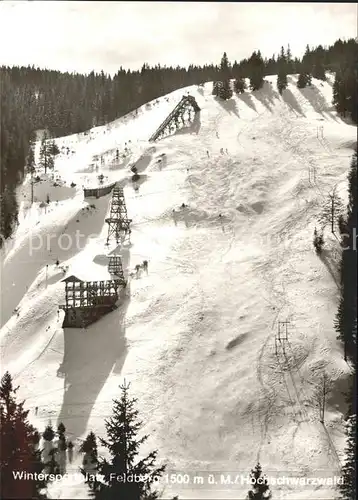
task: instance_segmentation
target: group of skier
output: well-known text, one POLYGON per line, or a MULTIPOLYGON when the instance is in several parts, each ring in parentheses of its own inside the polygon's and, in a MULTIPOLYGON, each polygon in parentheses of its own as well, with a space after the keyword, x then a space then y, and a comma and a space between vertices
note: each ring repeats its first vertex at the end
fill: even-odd
MULTIPOLYGON (((224 151, 224 148, 220 148, 220 153, 223 154, 225 153, 228 154, 228 150, 227 147, 224 151)), ((208 149, 206 152, 208 157, 210 157, 210 154, 208 149)))
POLYGON ((138 277, 138 275, 140 270, 142 267, 144 271, 148 274, 148 262, 147 260, 143 260, 142 264, 138 264, 135 266, 135 270, 138 277))

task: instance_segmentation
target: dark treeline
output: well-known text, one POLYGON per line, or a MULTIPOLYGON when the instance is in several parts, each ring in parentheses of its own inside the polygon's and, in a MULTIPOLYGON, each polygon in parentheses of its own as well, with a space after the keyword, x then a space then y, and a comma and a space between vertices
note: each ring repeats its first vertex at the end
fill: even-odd
MULTIPOLYGON (((17 208, 14 193, 16 187, 24 175, 27 158, 31 153, 35 130, 47 129, 52 137, 57 137, 82 132, 96 126, 102 125, 134 110, 146 103, 179 88, 209 81, 226 80, 230 77, 239 80, 258 72, 264 76, 282 73, 282 50, 281 55, 263 59, 259 51, 253 53, 250 57, 223 67, 222 64, 198 66, 192 65, 186 68, 160 66, 150 67, 146 64, 138 71, 125 70, 121 67, 114 76, 92 72, 86 75, 27 67, 0 67, 1 136, 0 151, 1 170, 0 187, 1 215, 0 234, 6 238, 10 236, 17 219, 17 208)), ((287 57, 284 71, 288 73, 319 74, 322 69, 335 72, 337 76, 334 91, 337 110, 343 114, 350 113, 356 121, 357 98, 352 95, 352 85, 357 83, 357 42, 352 39, 347 41, 339 40, 329 47, 308 48, 302 59, 292 57, 289 46, 285 53, 287 57)))
POLYGON ((349 199, 346 216, 341 216, 340 221, 341 242, 343 250, 340 267, 341 283, 340 290, 341 294, 338 311, 336 317, 335 327, 338 334, 344 345, 344 354, 345 360, 349 359, 355 366, 357 358, 357 250, 357 225, 358 207, 357 184, 357 150, 352 157, 351 167, 348 175, 349 195, 349 199))
POLYGON ((348 411, 347 430, 346 460, 342 469, 342 475, 345 483, 340 488, 342 499, 349 500, 357 497, 356 485, 357 481, 356 455, 357 445, 357 428, 356 424, 357 406, 357 373, 356 369, 357 355, 357 238, 358 197, 357 185, 357 149, 353 156, 348 176, 349 196, 346 215, 340 217, 341 244, 343 248, 340 267, 340 298, 338 310, 336 317, 335 326, 337 332, 344 345, 344 358, 353 364, 353 373, 351 377, 351 389, 347 400, 349 407, 348 411))
POLYGON ((342 249, 339 269, 340 277, 339 291, 340 297, 334 324, 338 339, 342 341, 344 349, 344 359, 352 366, 352 373, 349 379, 349 389, 345 395, 348 408, 346 415, 347 424, 346 429, 347 436, 346 459, 341 471, 344 481, 339 487, 342 500, 351 500, 357 498, 356 485, 356 450, 357 380, 356 364, 357 360, 357 235, 358 209, 357 172, 357 148, 353 155, 348 176, 348 203, 346 209, 334 189, 328 198, 319 221, 322 227, 318 232, 315 227, 313 243, 317 254, 324 260, 324 248, 325 244, 324 231, 325 227, 329 226, 331 232, 337 238, 335 231, 338 226, 340 235, 340 244, 342 249))

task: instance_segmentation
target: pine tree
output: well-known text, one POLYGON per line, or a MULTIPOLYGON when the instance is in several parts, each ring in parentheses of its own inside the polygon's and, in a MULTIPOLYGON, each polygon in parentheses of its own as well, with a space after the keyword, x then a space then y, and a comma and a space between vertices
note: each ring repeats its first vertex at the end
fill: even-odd
POLYGON ((297 88, 305 88, 307 84, 307 78, 305 74, 301 72, 299 75, 297 83, 297 88))
POLYGON ((61 422, 60 422, 57 428, 57 433, 60 438, 63 437, 64 437, 66 429, 63 423, 61 422))
POLYGON ((48 152, 47 163, 47 167, 48 169, 53 170, 54 166, 54 160, 53 155, 48 152))
POLYGON ((66 429, 63 423, 61 421, 57 429, 58 438, 57 449, 58 462, 60 473, 63 474, 66 472, 66 457, 67 443, 65 433, 66 429))
POLYGON ((231 72, 231 67, 226 53, 225 51, 221 59, 220 68, 220 74, 222 81, 220 85, 214 90, 213 88, 213 95, 218 95, 221 99, 226 100, 230 99, 232 96, 232 91, 230 82, 231 72))
POLYGON ((60 422, 57 428, 58 442, 58 447, 60 451, 64 451, 67 450, 67 445, 65 433, 66 431, 65 425, 61 422, 60 422))
POLYGON ((213 87, 212 94, 213 95, 217 97, 219 96, 219 92, 222 85, 222 83, 218 81, 214 81, 213 83, 213 87))
POLYGON ((87 436, 85 440, 81 445, 79 450, 80 452, 85 454, 84 458, 83 459, 83 465, 85 466, 90 465, 97 464, 98 460, 97 443, 95 434, 91 431, 87 436))
POLYGON ((341 73, 337 71, 335 75, 335 78, 333 86, 333 100, 332 102, 338 114, 345 116, 348 109, 347 101, 347 97, 343 80, 341 73))
POLYGON ((72 463, 73 457, 73 452, 74 446, 72 442, 73 441, 69 441, 67 447, 68 455, 68 459, 70 463, 72 463))
POLYGON ((49 442, 52 442, 55 436, 55 433, 51 424, 48 424, 46 427, 44 432, 43 433, 43 439, 49 442))
POLYGON ((27 172, 33 175, 35 171, 35 163, 34 150, 34 146, 32 142, 30 142, 29 145, 28 153, 26 161, 26 168, 27 172))
POLYGON ((324 62, 325 53, 323 47, 319 45, 312 56, 313 63, 312 72, 312 76, 317 79, 325 81, 326 79, 325 69, 324 62))
POLYGON ((48 148, 48 153, 53 156, 57 156, 60 152, 60 151, 55 141, 53 140, 52 139, 49 143, 48 148))
POLYGON ((260 51, 256 52, 258 53, 254 52, 248 61, 248 65, 250 82, 250 88, 253 90, 259 90, 263 86, 264 80, 265 66, 260 51))
POLYGON ((33 437, 32 441, 35 448, 37 451, 40 441, 41 437, 39 432, 36 429, 33 434, 33 437))
POLYGON ((248 493, 248 500, 268 500, 272 498, 272 493, 270 490, 267 479, 263 476, 262 471, 261 465, 258 463, 252 471, 250 475, 252 483, 252 489, 248 493))
POLYGON ((288 45, 286 53, 287 69, 287 74, 291 74, 295 73, 295 66, 294 62, 292 58, 292 53, 290 47, 290 45, 288 45))
MULTIPOLYGON (((8 238, 11 234, 14 227, 18 221, 18 206, 15 192, 13 187, 6 186, 0 198, 1 229, 0 233, 4 238, 8 238)), ((4 239, 0 238, 0 243, 2 243, 4 239)))
POLYGON ((356 61, 355 66, 351 65, 345 73, 345 90, 347 97, 347 106, 351 116, 351 118, 356 124, 358 121, 358 65, 356 61))
POLYGON ((347 227, 348 241, 346 238, 342 239, 343 250, 340 268, 341 280, 341 296, 337 313, 334 325, 339 337, 342 341, 344 345, 344 357, 345 361, 349 357, 352 362, 355 363, 357 354, 357 302, 356 298, 357 282, 357 270, 356 247, 356 231, 358 220, 357 169, 357 152, 355 152, 352 159, 351 168, 348 176, 349 190, 349 201, 347 209, 347 227))
POLYGON ((60 469, 57 461, 57 457, 58 449, 53 442, 55 437, 55 433, 50 422, 46 427, 43 433, 43 437, 44 441, 43 445, 44 447, 43 452, 44 462, 46 467, 47 473, 56 474, 60 474, 60 469))
POLYGON ((286 89, 288 84, 287 77, 286 69, 284 67, 280 67, 282 68, 279 68, 277 79, 277 88, 279 92, 280 95, 282 95, 283 90, 286 89))
POLYGON ((42 139, 40 150, 40 154, 39 163, 42 168, 44 168, 45 174, 47 173, 47 170, 50 170, 54 168, 54 162, 53 155, 51 152, 52 146, 51 148, 51 143, 48 139, 46 132, 45 132, 42 139))
POLYGON ((44 168, 45 174, 47 173, 48 165, 48 157, 47 136, 46 132, 45 132, 42 139, 41 143, 40 152, 39 163, 42 168, 44 168))
POLYGON ((33 474, 42 472, 44 468, 39 450, 36 449, 36 440, 38 444, 38 434, 33 426, 27 421, 28 411, 23 409, 24 402, 18 403, 16 400, 16 393, 19 388, 14 389, 11 376, 7 371, 1 379, 0 394, 0 471, 1 476, 0 487, 0 498, 7 499, 30 498, 42 499, 46 498, 44 493, 45 483, 29 476, 24 479, 15 478, 13 472, 23 472, 33 474))
POLYGON ((305 53, 302 59, 302 64, 304 73, 306 76, 306 83, 307 85, 311 85, 312 72, 313 66, 313 58, 312 53, 308 45, 307 44, 305 53))
POLYGON ((225 51, 222 57, 220 65, 221 75, 222 81, 229 80, 231 75, 231 71, 230 64, 226 53, 225 51))
POLYGON ((224 100, 227 100, 231 98, 233 94, 230 83, 230 80, 225 80, 223 83, 223 84, 219 90, 219 97, 224 100))
POLYGON ((324 65, 322 59, 316 59, 316 61, 313 67, 312 72, 312 77, 324 81, 326 81, 326 77, 324 65))
POLYGON ((356 435, 357 426, 356 428, 356 415, 354 414, 349 419, 347 427, 347 436, 346 459, 342 469, 343 484, 339 484, 339 492, 340 490, 342 500, 352 500, 357 498, 357 486, 356 488, 357 480, 356 457, 357 446, 356 435))
POLYGON ((103 477, 104 482, 99 482, 93 489, 93 483, 89 482, 90 488, 95 491, 96 499, 114 499, 127 498, 133 500, 155 500, 159 496, 151 490, 151 481, 128 482, 117 481, 118 477, 126 478, 132 475, 137 477, 158 478, 163 474, 166 466, 156 467, 157 450, 142 459, 138 459, 140 446, 147 440, 149 436, 137 437, 142 424, 138 419, 138 410, 135 409, 136 399, 130 399, 128 392, 129 385, 124 384, 121 388, 122 392, 120 400, 114 400, 113 416, 105 422, 107 436, 107 440, 101 438, 100 442, 108 451, 110 456, 109 460, 101 458, 98 460, 97 473, 103 477))
POLYGON ((245 89, 246 89, 246 83, 244 79, 245 78, 239 77, 234 81, 234 89, 237 94, 244 93, 245 89))
POLYGON ((298 80, 297 85, 298 88, 303 88, 307 86, 311 85, 312 71, 312 54, 308 45, 307 44, 305 53, 302 59, 301 69, 298 80))
MULTIPOLYGON (((343 342, 344 350, 344 360, 347 361, 347 345, 349 341, 349 338, 346 338, 346 330, 344 326, 345 326, 344 304, 344 300, 342 292, 341 293, 341 297, 339 301, 338 309, 334 320, 334 327, 338 334, 337 339, 339 339, 343 342)), ((341 266, 342 268, 342 263, 341 266)))
POLYGON ((56 459, 57 449, 58 448, 52 448, 49 452, 49 460, 45 463, 46 469, 48 474, 58 475, 62 474, 58 463, 56 459))
POLYGON ((344 217, 343 214, 340 214, 338 219, 338 223, 339 231, 341 236, 346 235, 348 230, 347 222, 344 217))
POLYGON ((286 56, 283 47, 281 47, 281 52, 277 62, 278 66, 277 87, 280 94, 281 95, 282 95, 282 91, 287 88, 288 83, 287 81, 288 65, 286 56))
POLYGON ((352 65, 342 70, 340 68, 336 73, 333 88, 333 104, 337 112, 344 116, 349 112, 353 121, 357 123, 358 94, 357 90, 358 84, 358 71, 352 65))
POLYGON ((319 255, 322 253, 322 249, 324 244, 323 232, 322 231, 319 235, 315 227, 314 231, 314 235, 313 244, 315 248, 316 253, 319 255))
POLYGON ((66 451, 67 449, 67 444, 66 439, 64 435, 61 435, 59 438, 58 443, 58 447, 59 451, 66 451))
POLYGON ((342 214, 343 206, 342 202, 336 191, 336 187, 329 195, 327 200, 324 205, 323 210, 319 218, 321 224, 322 230, 329 224, 331 228, 331 231, 334 235, 335 231, 335 227, 339 219, 339 216, 342 214))

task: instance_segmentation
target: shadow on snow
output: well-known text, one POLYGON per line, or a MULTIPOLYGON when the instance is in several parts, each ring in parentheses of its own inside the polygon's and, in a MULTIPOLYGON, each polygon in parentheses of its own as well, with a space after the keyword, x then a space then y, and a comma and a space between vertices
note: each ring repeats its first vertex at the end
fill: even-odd
POLYGON ((194 114, 194 116, 193 121, 188 125, 183 126, 183 127, 178 129, 172 134, 170 136, 186 134, 198 134, 200 130, 201 126, 200 113, 200 111, 194 114))
MULTIPOLYGON (((86 432, 87 425, 93 407, 99 394, 111 373, 120 374, 127 355, 127 344, 125 334, 125 317, 130 301, 130 288, 127 284, 126 295, 119 305, 117 309, 103 317, 85 329, 71 328, 64 328, 64 354, 63 361, 58 371, 58 376, 64 377, 64 390, 62 406, 58 418, 58 423, 63 421, 70 436, 74 440, 86 432)), ((128 248, 122 248, 121 253, 123 268, 126 276, 126 270, 129 266, 130 253, 128 248)), ((112 253, 119 253, 116 248, 112 253)))
POLYGON ((290 109, 304 117, 305 117, 305 115, 301 107, 296 98, 290 89, 287 88, 283 90, 282 94, 282 98, 286 104, 287 104, 290 109))
POLYGON ((305 99, 310 103, 312 107, 317 113, 323 116, 323 112, 336 122, 340 122, 332 111, 334 109, 332 105, 328 103, 323 95, 318 88, 313 85, 306 88, 299 89, 305 99))
POLYGON ((279 99, 279 94, 274 89, 273 91, 273 86, 269 83, 268 82, 264 82, 264 84, 262 88, 258 90, 253 93, 254 97, 261 102, 261 104, 267 108, 270 112, 273 112, 272 106, 275 104, 275 99, 279 99))
POLYGON ((224 100, 219 97, 218 96, 215 100, 230 114, 235 114, 239 119, 240 117, 236 101, 235 99, 231 98, 227 100, 224 100))
POLYGON ((244 92, 245 93, 237 94, 237 98, 241 100, 250 108, 257 113, 258 113, 255 105, 251 95, 250 93, 244 92))

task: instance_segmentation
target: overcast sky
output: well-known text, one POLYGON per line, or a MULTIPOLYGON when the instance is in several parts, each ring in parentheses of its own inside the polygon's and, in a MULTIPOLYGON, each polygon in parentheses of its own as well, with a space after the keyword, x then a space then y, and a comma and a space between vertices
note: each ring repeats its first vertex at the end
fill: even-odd
POLYGON ((223 51, 227 52, 230 62, 250 56, 253 50, 260 49, 264 57, 278 52, 281 46, 290 44, 293 55, 301 56, 306 45, 331 44, 338 38, 345 39, 357 36, 357 8, 355 4, 339 3, 251 3, 139 2, 5 1, 0 2, 0 65, 32 65, 54 69, 82 72, 101 71, 113 74, 121 65, 125 68, 136 69, 141 67, 143 63, 187 66, 189 64, 219 63, 223 51))

